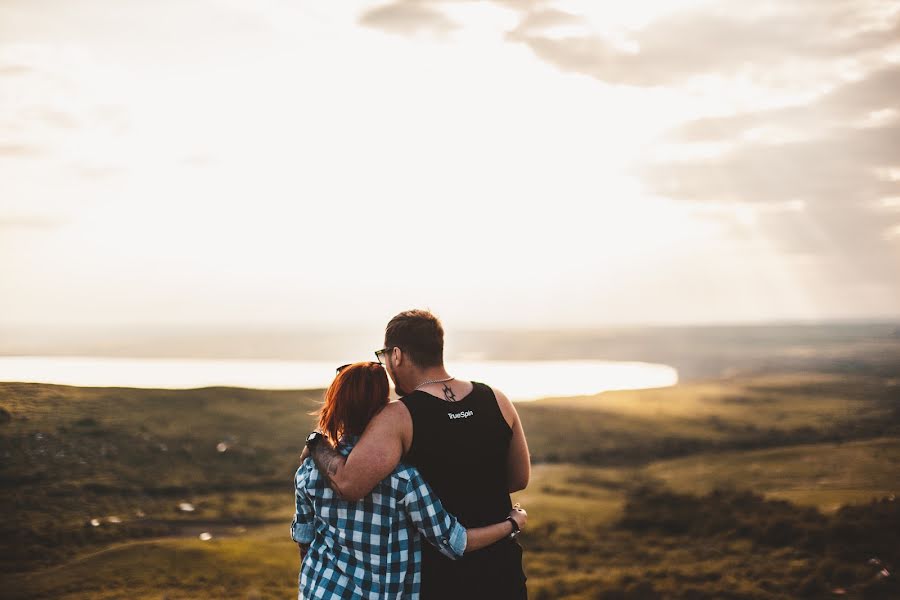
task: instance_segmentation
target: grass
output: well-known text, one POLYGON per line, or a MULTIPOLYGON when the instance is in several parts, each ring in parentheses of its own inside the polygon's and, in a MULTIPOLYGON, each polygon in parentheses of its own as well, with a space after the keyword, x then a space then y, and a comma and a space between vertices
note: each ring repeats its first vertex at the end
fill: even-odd
MULTIPOLYGON (((829 355, 827 368, 786 373, 761 372, 686 383, 670 388, 542 400, 518 405, 535 461, 531 485, 514 497, 528 508, 531 519, 523 541, 532 598, 777 598, 822 597, 843 586, 847 597, 886 598, 896 590, 865 562, 876 553, 893 571, 900 559, 878 540, 897 516, 890 502, 868 503, 900 492, 900 369, 881 360, 855 363, 829 355), (780 531, 799 532, 797 541, 779 538, 780 531)), ((10 517, 0 523, 0 584, 9 598, 281 598, 295 595, 298 558, 286 532, 293 510, 291 479, 321 391, 270 391, 223 388, 172 391, 0 383, 0 510, 10 517), (214 536, 209 542, 197 539, 204 530, 214 536), (182 502, 194 505, 191 513, 180 510, 182 502)))
POLYGON ((199 519, 223 521, 284 518, 291 506, 284 496, 291 493, 291 480, 305 433, 310 430, 321 391, 279 392, 225 388, 171 391, 118 388, 94 388, 8 383, 0 385, 0 404, 12 417, 0 428, 0 485, 3 489, 0 508, 17 519, 0 524, 0 570, 17 570, 30 565, 54 564, 74 548, 93 548, 121 540, 173 534, 181 522, 199 519), (116 516, 123 522, 91 528, 90 519, 116 516), (195 505, 191 514, 178 509, 183 501, 195 505), (216 449, 221 442, 229 445, 223 453, 216 449))
POLYGON ((742 452, 734 452, 655 462, 644 468, 643 473, 662 482, 673 490, 688 493, 707 493, 715 489, 744 489, 764 491, 768 497, 786 499, 798 504, 814 506, 830 513, 843 504, 862 503, 900 491, 900 438, 878 438, 838 444, 816 444, 742 452))
POLYGON ((808 443, 900 435, 897 416, 900 388, 892 379, 868 375, 847 375, 824 373, 797 373, 791 374, 744 376, 713 381, 682 384, 671 388, 610 392, 592 396, 549 399, 518 405, 534 458, 539 461, 597 464, 624 463, 642 463, 655 458, 670 458, 704 451, 743 450, 808 443))
POLYGON ((13 592, 5 597, 10 599, 50 597, 61 598, 120 598, 125 594, 131 598, 166 598, 170 600, 197 597, 218 598, 231 597, 268 599, 296 596, 296 574, 299 568, 299 558, 296 546, 284 536, 285 526, 274 530, 256 531, 252 536, 201 541, 197 539, 172 539, 121 543, 104 550, 78 557, 54 569, 9 578, 13 592))

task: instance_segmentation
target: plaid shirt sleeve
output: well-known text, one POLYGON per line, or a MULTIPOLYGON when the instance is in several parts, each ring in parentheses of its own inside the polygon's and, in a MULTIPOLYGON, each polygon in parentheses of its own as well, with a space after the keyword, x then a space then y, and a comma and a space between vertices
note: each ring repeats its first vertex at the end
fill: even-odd
MULTIPOLYGON (((304 463, 296 472, 294 480, 295 502, 295 514, 291 526, 291 537, 296 543, 307 545, 313 541, 315 533, 314 512, 311 500, 305 490, 310 468, 304 463)), ((308 457, 306 461, 312 461, 308 457)))
POLYGON ((455 560, 461 557, 464 553, 467 542, 466 530, 455 517, 448 513, 431 488, 415 469, 409 480, 405 496, 403 500, 406 510, 411 520, 423 537, 443 554, 448 557, 455 560))

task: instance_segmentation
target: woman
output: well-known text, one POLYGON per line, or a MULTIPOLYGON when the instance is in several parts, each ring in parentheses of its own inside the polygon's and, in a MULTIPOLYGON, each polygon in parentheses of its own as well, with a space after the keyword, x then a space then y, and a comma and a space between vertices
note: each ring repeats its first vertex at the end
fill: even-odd
MULTIPOLYGON (((443 554, 455 559, 517 533, 526 524, 527 514, 515 508, 506 521, 483 527, 466 530, 455 517, 445 511, 439 500, 415 468, 400 464, 364 498, 356 502, 343 501, 336 495, 308 457, 295 474, 296 513, 292 525, 292 537, 301 547, 302 562, 299 580, 300 598, 391 598, 418 599, 420 584, 421 538, 432 544, 443 554)), ((373 416, 388 403, 389 387, 386 373, 380 363, 356 363, 338 369, 338 375, 325 394, 325 401, 319 413, 319 429, 346 456, 373 416)))

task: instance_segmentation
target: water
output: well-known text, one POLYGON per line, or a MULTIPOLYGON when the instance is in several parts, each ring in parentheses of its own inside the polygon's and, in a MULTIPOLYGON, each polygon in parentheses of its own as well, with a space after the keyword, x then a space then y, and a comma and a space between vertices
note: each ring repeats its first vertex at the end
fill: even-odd
MULTIPOLYGON (((0 357, 0 381, 34 382, 84 386, 158 388, 177 389, 213 386, 231 386, 264 389, 307 389, 327 387, 333 378, 336 364, 330 361, 257 360, 235 359, 171 359, 26 356, 22 357, 0 357)), ((663 387, 677 384, 678 375, 674 368, 660 364, 590 360, 566 360, 562 361, 464 361, 448 362, 447 368, 450 373, 467 379, 482 381, 503 390, 512 400, 527 401, 545 397, 587 395, 609 390, 663 387)))

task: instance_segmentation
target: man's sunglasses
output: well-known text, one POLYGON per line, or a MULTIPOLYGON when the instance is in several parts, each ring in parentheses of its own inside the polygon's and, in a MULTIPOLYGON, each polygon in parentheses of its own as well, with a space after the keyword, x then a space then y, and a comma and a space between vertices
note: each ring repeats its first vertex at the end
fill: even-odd
POLYGON ((384 359, 385 355, 395 347, 386 347, 375 351, 374 353, 379 364, 385 365, 384 359))

